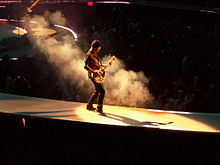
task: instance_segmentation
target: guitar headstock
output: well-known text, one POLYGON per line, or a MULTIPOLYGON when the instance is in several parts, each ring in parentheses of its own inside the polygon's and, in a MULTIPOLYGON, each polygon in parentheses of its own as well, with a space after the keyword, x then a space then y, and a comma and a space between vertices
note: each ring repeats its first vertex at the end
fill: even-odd
POLYGON ((114 56, 111 56, 111 60, 110 58, 108 65, 110 65, 111 66, 113 61, 116 59, 116 56, 112 55, 114 56))
POLYGON ((114 61, 116 58, 117 57, 113 55, 113 57, 112 55, 110 61, 114 61))

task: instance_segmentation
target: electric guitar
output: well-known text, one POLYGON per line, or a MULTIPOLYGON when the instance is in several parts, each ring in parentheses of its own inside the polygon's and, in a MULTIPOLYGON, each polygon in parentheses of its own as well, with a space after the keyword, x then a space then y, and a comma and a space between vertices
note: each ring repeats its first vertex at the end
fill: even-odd
POLYGON ((110 65, 111 67, 111 63, 115 60, 116 57, 114 56, 113 55, 106 66, 101 66, 99 70, 98 71, 97 69, 95 73, 91 73, 92 75, 91 76, 93 80, 97 83, 103 83, 105 79, 105 69, 109 67, 110 65))

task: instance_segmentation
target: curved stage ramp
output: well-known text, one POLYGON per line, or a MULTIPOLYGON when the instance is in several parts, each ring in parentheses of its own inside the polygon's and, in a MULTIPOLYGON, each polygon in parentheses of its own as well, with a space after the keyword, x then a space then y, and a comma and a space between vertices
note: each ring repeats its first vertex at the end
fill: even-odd
POLYGON ((97 113, 86 110, 86 104, 84 103, 53 100, 36 98, 30 97, 20 96, 5 94, 0 94, 0 112, 7 113, 22 115, 27 116, 40 117, 52 119, 56 119, 74 121, 84 122, 91 123, 112 125, 141 127, 173 130, 186 131, 207 132, 220 133, 220 114, 204 113, 192 113, 188 112, 168 111, 149 109, 128 107, 114 106, 104 106, 104 111, 106 114, 106 116, 102 116, 97 113))
POLYGON ((219 139, 220 127, 220 114, 179 112, 127 107, 111 106, 103 106, 107 116, 102 116, 95 112, 92 112, 85 109, 86 104, 84 103, 44 99, 14 95, 0 93, 0 160, 1 164, 39 164, 94 164, 98 165, 107 164, 150 164, 154 165, 161 164, 173 164, 177 165, 196 164, 208 164, 210 165, 219 163, 220 145, 219 139))

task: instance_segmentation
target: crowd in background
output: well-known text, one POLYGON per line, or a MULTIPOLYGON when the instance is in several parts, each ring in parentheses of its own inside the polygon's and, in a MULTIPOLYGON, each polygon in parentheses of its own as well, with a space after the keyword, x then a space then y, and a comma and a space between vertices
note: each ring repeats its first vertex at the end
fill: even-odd
MULTIPOLYGON (((76 26, 81 37, 78 44, 83 47, 84 42, 90 43, 94 39, 100 39, 103 43, 103 47, 102 54, 111 53, 122 59, 130 70, 143 71, 149 80, 149 87, 150 91, 154 97, 154 101, 145 107, 169 110, 200 112, 219 112, 219 75, 220 71, 219 67, 220 57, 220 30, 218 18, 219 15, 209 14, 205 14, 198 12, 181 11, 171 9, 153 8, 142 6, 116 6, 104 6, 98 5, 90 8, 82 7, 82 11, 86 10, 81 17, 81 23, 76 26)), ((71 84, 71 82, 62 82, 62 84, 57 79, 56 73, 46 60, 38 56, 27 58, 25 55, 18 60, 11 60, 6 57, 0 62, 0 69, 1 73, 0 78, 0 88, 2 92, 12 93, 46 98, 59 99, 74 101, 83 101, 76 89, 71 84)), ((72 17, 66 14, 67 19, 72 17)))
POLYGON ((172 11, 160 9, 145 9, 137 6, 132 9, 128 8, 114 8, 110 9, 104 8, 98 9, 102 15, 97 16, 97 13, 87 15, 88 21, 85 22, 85 27, 90 27, 91 38, 96 38, 104 40, 108 48, 112 48, 113 52, 125 61, 129 69, 142 70, 150 80, 149 87, 155 98, 155 102, 150 107, 162 109, 168 109, 188 111, 218 112, 219 106, 219 69, 220 51, 219 47, 220 41, 218 16, 194 12, 172 11), (112 40, 108 40, 109 36, 111 36, 112 40), (131 14, 135 12, 137 14, 131 14))
MULTIPOLYGON (((193 0, 189 1, 185 0, 166 0, 166 2, 171 3, 177 3, 175 4, 189 5, 202 6, 209 7, 219 7, 220 5, 220 3, 216 0, 193 0)), ((148 0, 151 2, 165 2, 162 0, 148 0)))

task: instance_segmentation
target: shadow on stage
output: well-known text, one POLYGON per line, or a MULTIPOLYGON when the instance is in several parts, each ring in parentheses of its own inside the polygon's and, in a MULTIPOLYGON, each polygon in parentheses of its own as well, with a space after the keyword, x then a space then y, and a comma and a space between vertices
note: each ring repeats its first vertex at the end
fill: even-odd
POLYGON ((107 115, 104 117, 109 118, 115 120, 120 121, 128 125, 137 126, 144 126, 144 125, 156 127, 158 126, 171 124, 173 123, 172 121, 164 123, 160 122, 148 121, 141 122, 137 120, 135 120, 131 118, 126 117, 119 115, 117 115, 109 113, 104 113, 107 115))

